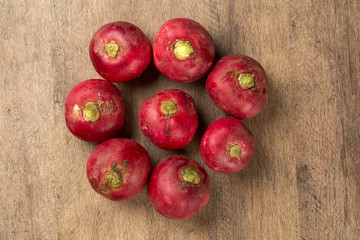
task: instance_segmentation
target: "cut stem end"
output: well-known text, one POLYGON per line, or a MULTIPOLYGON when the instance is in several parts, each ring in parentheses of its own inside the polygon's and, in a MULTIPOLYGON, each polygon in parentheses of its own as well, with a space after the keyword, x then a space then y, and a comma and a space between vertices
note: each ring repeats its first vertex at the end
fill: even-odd
POLYGON ((177 40, 174 46, 173 52, 177 59, 182 60, 186 59, 187 58, 192 56, 195 52, 190 42, 188 41, 177 40))
POLYGON ((119 45, 114 42, 116 41, 111 41, 105 45, 105 51, 108 55, 109 56, 113 58, 115 58, 119 50, 119 45))
POLYGON ((177 114, 178 110, 177 104, 174 102, 170 100, 166 100, 162 102, 160 108, 161 113, 167 118, 169 118, 174 115, 177 114))
POLYGON ((231 157, 235 157, 235 158, 239 159, 240 157, 241 150, 239 145, 233 145, 230 149, 230 155, 231 157))
POLYGON ((93 102, 89 102, 84 106, 83 113, 83 117, 86 121, 91 122, 96 122, 100 117, 100 112, 99 108, 97 104, 93 102))
POLYGON ((105 179, 107 186, 111 188, 117 188, 121 187, 122 183, 122 179, 120 177, 118 173, 114 172, 110 172, 106 174, 105 179))
POLYGON ((255 82, 254 75, 249 73, 241 73, 238 78, 239 83, 243 88, 250 89, 255 87, 255 82))
POLYGON ((199 184, 201 180, 200 174, 193 168, 194 167, 189 166, 182 169, 181 170, 181 174, 182 180, 188 183, 195 184, 199 184))

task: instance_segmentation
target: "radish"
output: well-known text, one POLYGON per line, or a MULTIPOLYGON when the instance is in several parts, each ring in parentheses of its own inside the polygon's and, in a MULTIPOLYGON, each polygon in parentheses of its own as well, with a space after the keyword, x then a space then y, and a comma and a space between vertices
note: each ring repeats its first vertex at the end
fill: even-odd
POLYGON ((163 215, 169 218, 179 220, 189 218, 201 210, 207 203, 210 197, 210 181, 208 175, 203 167, 191 159, 177 155, 164 158, 154 169, 151 175, 148 187, 148 195, 151 202, 156 210, 163 215))
POLYGON ((151 46, 149 41, 143 32, 136 26, 128 22, 123 22, 119 21, 106 24, 97 31, 90 42, 89 51, 91 61, 96 71, 104 78, 113 82, 121 82, 128 81, 140 76, 142 74, 149 64, 151 59, 151 46))
POLYGON ((66 124, 71 133, 80 139, 92 142, 101 142, 118 135, 123 126, 124 120, 124 107, 122 95, 119 89, 113 84, 105 80, 97 79, 90 79, 82 82, 73 87, 66 97, 65 106, 65 116, 66 124))
POLYGON ((216 106, 224 112, 240 119, 246 119, 254 116, 260 112, 266 102, 267 96, 268 80, 265 72, 261 65, 252 58, 242 55, 230 55, 222 58, 218 61, 208 76, 206 83, 206 89, 216 106))
POLYGON ((139 112, 139 124, 144 135, 153 143, 160 148, 171 150, 179 149, 185 147, 192 139, 198 127, 198 116, 195 104, 191 96, 184 92, 176 89, 169 89, 156 94, 147 99, 142 105, 139 112))
POLYGON ((207 30, 198 23, 190 19, 182 18, 176 18, 167 21, 161 26, 156 35, 153 42, 153 55, 155 65, 159 71, 172 80, 179 82, 192 82, 202 77, 209 71, 213 64, 215 56, 215 48, 213 40, 207 30))
POLYGON ((143 189, 149 176, 151 168, 151 161, 147 152, 143 147, 133 140, 121 138, 117 138, 108 140, 100 144, 92 153, 88 160, 86 168, 87 176, 90 184, 97 193, 111 200, 117 201, 120 200, 126 200, 133 197, 143 189))
POLYGON ((249 129, 240 121, 234 118, 226 117, 217 120, 210 124, 210 125, 205 132, 201 140, 200 147, 200 152, 203 159, 207 166, 215 171, 227 174, 236 173, 245 167, 250 161, 254 154, 255 148, 255 140, 253 135, 249 129))

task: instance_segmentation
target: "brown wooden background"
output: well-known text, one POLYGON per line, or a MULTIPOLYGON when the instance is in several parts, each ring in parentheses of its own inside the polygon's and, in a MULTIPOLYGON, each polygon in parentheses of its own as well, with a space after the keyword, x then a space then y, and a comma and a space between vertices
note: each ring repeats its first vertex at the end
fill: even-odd
MULTIPOLYGON (((359 239, 360 233, 360 83, 360 2, 356 0, 312 0, 296 1, 290 0, 224 1, 220 0, 132 1, 52 1, 0 0, 0 239, 235 239, 359 239), (230 176, 218 174, 207 168, 212 181, 212 194, 208 205, 196 216, 184 221, 168 220, 157 213, 148 201, 145 190, 131 200, 124 202, 112 202, 96 194, 89 185, 85 172, 86 159, 97 145, 78 140, 66 129, 64 118, 64 100, 69 90, 80 81, 99 77, 92 67, 88 54, 88 44, 95 31, 104 24, 116 20, 129 21, 139 26, 151 40, 163 22, 173 17, 189 17, 201 23, 211 34, 215 42, 218 58, 227 54, 242 53, 257 59, 268 73, 270 88, 268 101, 260 115, 243 122, 253 131, 257 141, 257 149, 253 161, 242 172, 230 176)), ((158 73, 152 63, 141 78, 118 85, 122 91, 126 106, 126 122, 122 136, 136 140, 149 151, 154 165, 169 154, 183 154, 203 164, 199 152, 199 141, 209 123, 226 115, 214 107, 205 90, 205 78, 189 84, 174 83, 158 73), (192 143, 182 150, 171 152, 158 149, 142 136, 137 119, 138 110, 142 102, 151 95, 167 88, 177 88, 188 92, 195 100, 200 116, 200 126, 192 143)))

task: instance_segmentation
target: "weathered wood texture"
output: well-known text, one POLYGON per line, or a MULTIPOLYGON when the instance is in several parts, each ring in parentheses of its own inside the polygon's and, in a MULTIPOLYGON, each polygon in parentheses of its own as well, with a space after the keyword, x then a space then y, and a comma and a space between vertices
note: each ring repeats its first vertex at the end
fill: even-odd
MULTIPOLYGON (((250 239, 360 239, 360 83, 360 2, 356 0, 319 1, 314 0, 294 1, 287 0, 227 1, 216 0, 148 1, 24 1, 0 1, 0 239, 250 239), (124 202, 112 202, 101 197, 92 190, 86 178, 85 167, 88 156, 97 145, 78 140, 66 129, 64 118, 64 100, 71 87, 82 80, 99 77, 92 67, 88 54, 88 44, 95 31, 105 23, 117 20, 131 21, 143 30, 151 41, 162 22, 175 17, 189 17, 201 23, 212 35, 216 45, 217 58, 231 53, 242 53, 257 59, 269 74, 270 94, 264 110, 257 116, 244 122, 253 132, 257 141, 257 149, 253 161, 241 172, 230 176, 218 174, 207 168, 212 182, 212 194, 208 205, 196 216, 184 221, 174 221, 164 218, 153 209, 147 198, 145 190, 131 200, 124 202)), ((199 152, 200 139, 207 126, 213 121, 226 115, 214 106, 204 88, 205 78, 189 84, 175 83, 158 73, 152 63, 141 78, 118 85, 124 96, 126 107, 126 123, 122 136, 136 140, 149 151, 154 165, 170 154, 183 154, 203 164, 199 152), (143 137, 138 126, 137 113, 142 102, 151 95, 166 88, 178 88, 192 95, 197 105, 200 116, 200 125, 194 140, 183 150, 171 152, 158 149, 143 137)))

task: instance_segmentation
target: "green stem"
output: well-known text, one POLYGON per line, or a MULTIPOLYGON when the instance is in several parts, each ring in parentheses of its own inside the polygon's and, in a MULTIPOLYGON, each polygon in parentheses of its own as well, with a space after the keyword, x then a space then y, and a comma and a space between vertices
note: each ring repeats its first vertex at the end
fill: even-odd
POLYGON ((170 135, 170 133, 168 130, 170 122, 171 117, 177 114, 178 112, 178 108, 176 103, 171 100, 166 100, 161 103, 160 108, 161 113, 165 116, 164 117, 168 119, 167 125, 165 131, 165 135, 170 135))
POLYGON ((114 42, 116 41, 112 41, 108 42, 105 46, 105 51, 108 55, 109 56, 113 58, 115 58, 117 54, 119 49, 119 45, 114 42))
POLYGON ((117 188, 121 187, 122 183, 122 180, 118 173, 114 172, 110 172, 106 174, 105 179, 107 185, 111 188, 117 188))
POLYGON ((100 117, 100 112, 99 108, 97 104, 93 102, 88 102, 84 107, 83 112, 83 116, 86 121, 91 122, 96 122, 100 117))
POLYGON ((188 41, 176 40, 176 42, 174 46, 173 52, 177 59, 182 60, 186 59, 187 58, 192 56, 195 52, 190 42, 188 41))
POLYGON ((171 117, 170 119, 169 117, 165 131, 165 135, 169 135, 170 136, 171 135, 169 131, 168 130, 170 122, 171 117))
POLYGON ((235 157, 235 158, 239 159, 240 157, 241 150, 239 145, 233 145, 230 149, 230 155, 231 157, 235 157))
POLYGON ((182 180, 188 183, 193 184, 199 184, 201 180, 200 174, 195 170, 196 169, 190 166, 188 166, 186 167, 181 169, 181 174, 182 180))
POLYGON ((238 78, 238 79, 240 86, 241 86, 247 89, 250 89, 255 87, 255 82, 254 75, 249 73, 241 73, 238 78))
POLYGON ((177 114, 178 110, 177 104, 171 100, 166 100, 162 102, 160 108, 161 113, 166 117, 164 118, 169 118, 174 115, 177 114))

